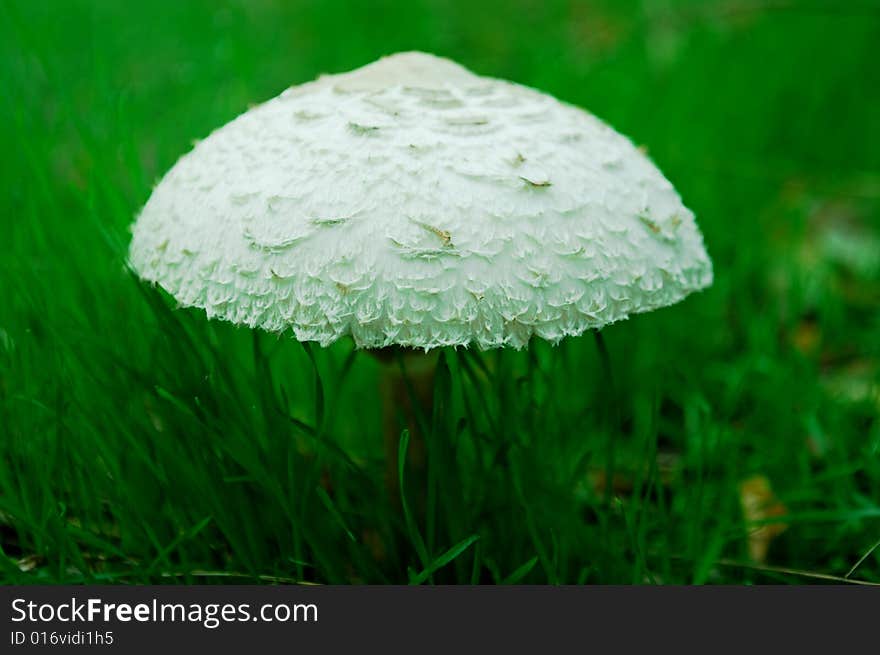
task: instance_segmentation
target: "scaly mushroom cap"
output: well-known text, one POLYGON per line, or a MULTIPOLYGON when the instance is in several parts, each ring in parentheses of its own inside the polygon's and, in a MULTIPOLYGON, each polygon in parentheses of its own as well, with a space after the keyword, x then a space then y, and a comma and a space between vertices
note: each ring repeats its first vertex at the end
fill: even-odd
POLYGON ((390 56, 349 73, 329 76, 290 89, 223 126, 182 157, 158 185, 134 225, 129 261, 140 276, 165 288, 183 305, 203 308, 209 316, 276 332, 292 329, 297 339, 326 345, 350 333, 358 347, 375 348, 394 344, 427 349, 446 345, 525 346, 533 334, 552 342, 678 301, 712 282, 712 268, 693 216, 658 169, 631 142, 592 115, 532 89, 504 81, 478 76, 448 60, 416 52, 390 56))

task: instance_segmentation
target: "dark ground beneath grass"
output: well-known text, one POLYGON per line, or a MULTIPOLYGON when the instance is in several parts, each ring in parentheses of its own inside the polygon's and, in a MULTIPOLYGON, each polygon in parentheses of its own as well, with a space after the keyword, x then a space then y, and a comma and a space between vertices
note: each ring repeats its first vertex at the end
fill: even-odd
POLYGON ((358 582, 701 583, 823 582, 825 575, 880 583, 880 470, 880 4, 873 2, 739 0, 610 2, 85 2, 8 1, 0 5, 0 431, 0 580, 8 583, 265 581, 358 582), (129 226, 157 179, 197 140, 249 107, 321 72, 346 71, 389 53, 410 48, 450 56, 476 71, 535 86, 590 110, 647 149, 698 217, 715 264, 716 284, 679 305, 605 329, 617 385, 609 396, 591 335, 517 353, 445 352, 438 373, 424 512, 409 524, 387 496, 377 385, 379 364, 344 342, 323 350, 209 321, 135 281, 124 269, 129 226), (608 422, 607 403, 619 407, 619 428, 608 422))

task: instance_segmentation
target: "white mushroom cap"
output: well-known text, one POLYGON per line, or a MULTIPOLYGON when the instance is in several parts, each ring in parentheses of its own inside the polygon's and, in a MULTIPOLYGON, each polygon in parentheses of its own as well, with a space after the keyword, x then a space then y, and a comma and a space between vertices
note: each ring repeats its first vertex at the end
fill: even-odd
POLYGON ((182 157, 158 185, 134 225, 129 261, 140 276, 165 288, 183 305, 203 308, 209 316, 276 332, 292 329, 297 339, 326 345, 350 334, 358 347, 373 348, 395 344, 426 349, 448 345, 525 346, 533 334, 550 342, 672 303, 712 283, 712 267, 693 217, 664 175, 630 141, 587 112, 524 86, 476 75, 449 60, 414 52, 396 54, 346 74, 326 76, 290 89, 223 126, 182 157))

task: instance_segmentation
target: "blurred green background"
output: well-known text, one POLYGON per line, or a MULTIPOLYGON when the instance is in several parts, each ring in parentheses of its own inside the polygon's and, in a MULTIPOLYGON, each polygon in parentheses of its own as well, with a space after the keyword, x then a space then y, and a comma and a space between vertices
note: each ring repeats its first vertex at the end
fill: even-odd
POLYGON ((234 582, 817 583, 834 577, 880 583, 880 472, 880 3, 764 0, 281 2, 19 0, 0 2, 0 221, 0 577, 5 582, 234 582), (423 496, 408 522, 386 487, 377 361, 342 342, 324 350, 210 321, 136 281, 124 268, 129 226, 159 177, 200 137, 288 86, 411 48, 449 56, 477 72, 532 85, 593 112, 645 148, 696 213, 715 264, 716 284, 681 304, 607 328, 616 388, 608 393, 592 335, 522 352, 446 352, 438 374, 429 441, 427 492, 405 487, 404 497, 423 496))

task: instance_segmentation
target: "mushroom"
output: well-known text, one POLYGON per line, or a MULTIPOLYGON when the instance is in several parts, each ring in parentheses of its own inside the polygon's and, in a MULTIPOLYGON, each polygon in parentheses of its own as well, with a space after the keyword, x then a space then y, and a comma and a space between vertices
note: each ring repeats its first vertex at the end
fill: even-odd
POLYGON ((357 347, 385 353, 394 348, 425 352, 441 347, 524 348, 534 336, 553 342, 673 303, 712 283, 712 266, 693 216, 672 186, 640 149, 593 115, 533 89, 510 82, 479 76, 449 60, 416 51, 391 55, 349 73, 322 76, 247 111, 199 142, 160 181, 134 224, 129 260, 140 277, 166 289, 181 305, 203 308, 208 316, 274 332, 291 331, 297 340, 318 342, 322 347, 349 336, 357 347))

